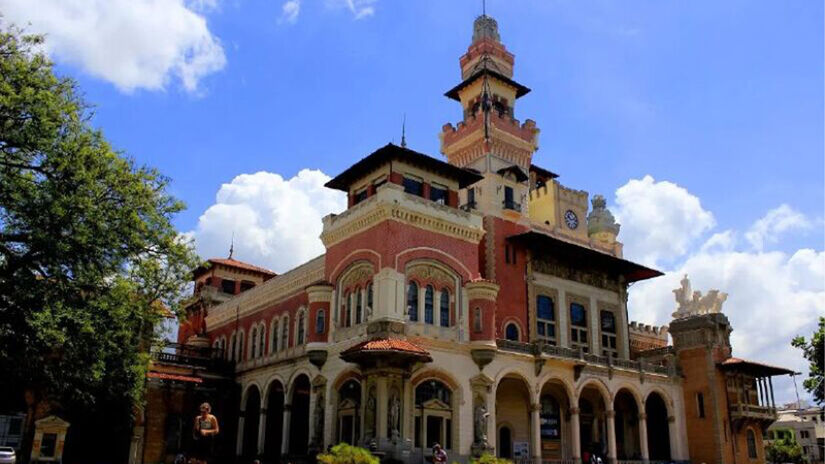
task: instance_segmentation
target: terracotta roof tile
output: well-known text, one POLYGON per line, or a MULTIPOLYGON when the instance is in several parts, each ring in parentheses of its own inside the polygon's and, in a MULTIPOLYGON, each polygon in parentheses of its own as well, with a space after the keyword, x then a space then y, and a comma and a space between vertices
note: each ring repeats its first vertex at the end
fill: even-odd
POLYGON ((732 368, 737 368, 739 367, 755 371, 758 371, 766 373, 771 373, 767 375, 773 375, 792 374, 794 371, 781 367, 768 364, 751 361, 735 357, 731 357, 721 362, 721 366, 732 368))
POLYGON ((225 266, 234 267, 273 276, 277 275, 276 273, 270 270, 247 263, 230 258, 212 258, 208 260, 210 263, 223 265, 225 266))
POLYGON ((341 353, 344 354, 356 352, 373 351, 394 351, 412 353, 416 354, 429 355, 427 351, 415 344, 405 340, 397 339, 376 339, 359 343, 341 353))

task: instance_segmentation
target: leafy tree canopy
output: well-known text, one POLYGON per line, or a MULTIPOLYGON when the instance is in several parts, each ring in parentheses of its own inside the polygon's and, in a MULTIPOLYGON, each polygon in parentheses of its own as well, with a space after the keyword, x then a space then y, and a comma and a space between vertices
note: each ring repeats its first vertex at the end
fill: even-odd
POLYGON ((765 446, 766 458, 768 462, 780 464, 790 463, 799 464, 805 462, 802 452, 802 448, 793 438, 793 431, 790 431, 790 438, 785 437, 773 440, 765 446))
POLYGON ((792 342, 792 346, 801 349, 805 358, 809 361, 809 377, 804 380, 803 384, 806 390, 811 393, 815 402, 819 405, 825 404, 825 383, 823 383, 825 376, 825 317, 820 317, 817 330, 813 334, 809 342, 804 337, 800 336, 795 337, 792 342))
POLYGON ((90 106, 83 100, 75 80, 54 75, 51 62, 39 51, 43 38, 0 23, 0 373, 0 391, 40 398, 46 398, 68 414, 78 414, 88 407, 115 401, 127 411, 142 391, 146 362, 145 354, 162 313, 159 306, 161 302, 174 310, 196 259, 189 244, 181 240, 171 220, 184 206, 165 191, 170 181, 153 169, 137 165, 132 159, 113 150, 99 130, 92 128, 90 106))

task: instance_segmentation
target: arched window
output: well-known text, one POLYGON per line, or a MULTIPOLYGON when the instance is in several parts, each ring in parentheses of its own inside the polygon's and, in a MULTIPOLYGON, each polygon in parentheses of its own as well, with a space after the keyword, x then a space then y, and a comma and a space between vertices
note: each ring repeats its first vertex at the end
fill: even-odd
POLYGON ((250 353, 249 358, 254 360, 256 357, 256 352, 258 345, 258 331, 257 327, 253 327, 251 331, 250 353))
POLYGON ((279 341, 279 322, 277 318, 273 318, 271 329, 270 353, 274 353, 280 350, 279 341))
POLYGON ((427 285, 425 291, 425 323, 430 324, 434 324, 434 290, 431 285, 427 285))
POLYGON ((237 353, 236 358, 239 363, 245 360, 244 343, 245 335, 242 331, 238 336, 237 345, 237 353))
POLYGON ((440 326, 445 327, 450 327, 450 309, 449 305, 450 299, 450 295, 449 290, 445 288, 442 291, 440 297, 440 326))
POLYGON ((515 323, 508 323, 505 329, 505 339, 512 341, 519 341, 519 329, 515 323))
POLYGON ((753 429, 747 429, 747 445, 748 457, 751 459, 758 459, 757 451, 756 442, 756 437, 753 429))
POLYGON ((475 307, 473 315, 473 330, 476 332, 481 332, 483 327, 482 322, 482 312, 480 307, 475 307))
POLYGON ((410 281, 407 291, 407 309, 410 321, 418 321, 418 286, 415 281, 410 281))
POLYGON ((302 345, 304 344, 305 328, 305 313, 303 310, 298 313, 296 324, 296 346, 302 345))
POLYGON ((281 323, 281 327, 282 331, 281 336, 281 345, 284 350, 288 348, 289 344, 289 317, 285 315, 281 323))
POLYGON ((439 443, 446 449, 452 449, 452 432, 453 416, 452 393, 449 387, 438 380, 430 379, 419 384, 415 390, 415 427, 414 446, 418 448, 431 448, 435 443, 439 443))
POLYGON ((373 286, 372 282, 370 282, 367 287, 367 314, 368 316, 371 312, 373 308, 373 297, 374 299, 373 290, 373 286))
POLYGON ((348 291, 345 295, 346 311, 344 325, 346 327, 350 327, 352 323, 351 319, 352 313, 352 300, 351 295, 348 291))
POLYGON ((325 312, 323 309, 319 309, 316 314, 316 334, 323 334, 325 331, 325 312))
POLYGON ((360 289, 356 289, 356 304, 355 323, 356 325, 362 323, 363 305, 362 289, 358 288, 360 289))
POLYGON ((227 350, 226 355, 227 359, 231 360, 235 360, 235 352, 236 338, 237 334, 233 332, 230 338, 229 346, 229 350, 227 350))
POLYGON ((260 327, 259 332, 259 339, 258 356, 262 358, 265 354, 266 340, 266 326, 264 322, 261 322, 259 326, 260 327))

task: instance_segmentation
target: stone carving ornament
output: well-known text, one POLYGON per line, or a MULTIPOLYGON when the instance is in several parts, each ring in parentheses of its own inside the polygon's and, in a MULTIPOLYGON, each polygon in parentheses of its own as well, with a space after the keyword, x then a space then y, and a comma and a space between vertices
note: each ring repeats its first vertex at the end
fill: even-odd
POLYGON ((448 273, 435 266, 423 264, 419 264, 409 268, 408 272, 408 276, 417 278, 424 282, 437 282, 447 284, 454 284, 454 278, 448 273))
POLYGON ((390 398, 389 411, 389 423, 392 437, 395 438, 400 435, 399 429, 400 421, 400 401, 397 394, 393 393, 391 400, 390 398))
POLYGON ((677 309, 671 316, 676 319, 697 315, 717 313, 721 312, 722 306, 728 295, 716 289, 709 290, 706 295, 702 296, 702 291, 692 291, 691 285, 686 273, 681 281, 681 287, 673 290, 677 304, 677 309))
POLYGON ((482 401, 478 403, 475 409, 474 419, 475 445, 487 446, 488 441, 487 432, 487 426, 489 415, 490 415, 482 401))

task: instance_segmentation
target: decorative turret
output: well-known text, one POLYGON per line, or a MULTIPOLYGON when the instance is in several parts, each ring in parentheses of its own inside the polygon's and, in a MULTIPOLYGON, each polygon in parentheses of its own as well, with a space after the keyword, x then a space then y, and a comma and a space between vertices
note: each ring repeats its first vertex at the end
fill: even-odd
POLYGON ((610 211, 606 208, 606 200, 602 195, 598 194, 591 199, 592 209, 587 217, 588 235, 593 239, 606 245, 611 245, 615 243, 621 226, 616 222, 614 217, 610 211))

